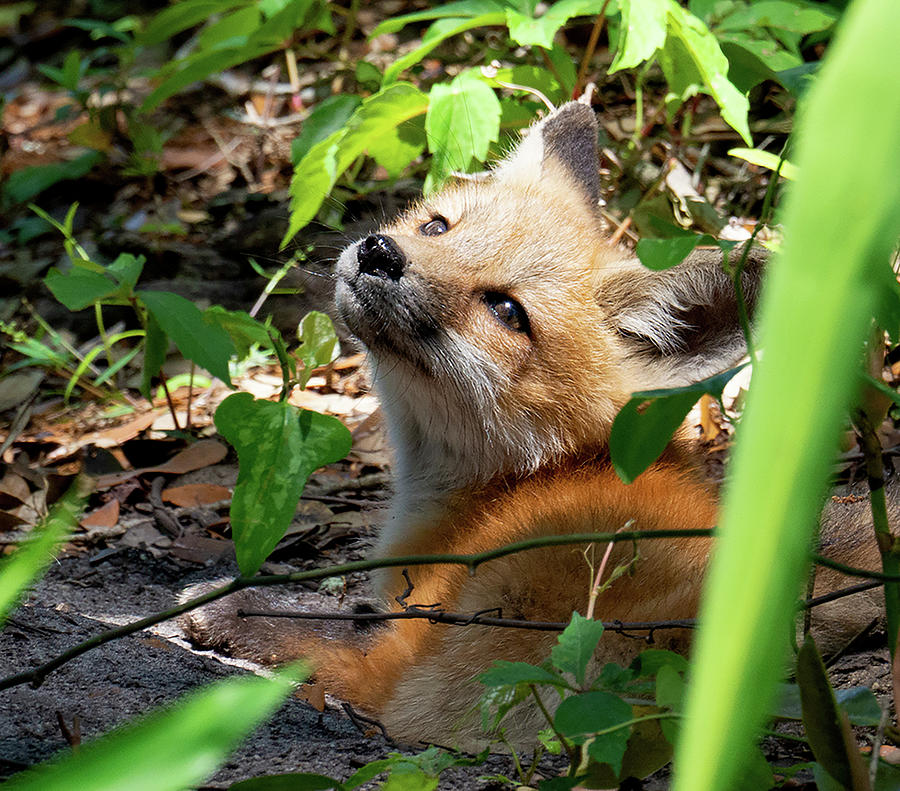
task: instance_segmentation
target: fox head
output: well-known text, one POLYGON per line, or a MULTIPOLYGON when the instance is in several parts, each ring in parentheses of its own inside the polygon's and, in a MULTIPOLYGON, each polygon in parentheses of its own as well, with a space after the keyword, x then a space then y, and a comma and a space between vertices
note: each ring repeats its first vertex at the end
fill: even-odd
MULTIPOLYGON (((699 253, 674 269, 655 273, 607 243, 598 212, 599 193, 596 120, 589 106, 571 101, 529 129, 517 147, 483 181, 462 181, 418 202, 397 220, 344 250, 337 265, 337 304, 344 321, 367 347, 402 478, 448 480, 461 486, 507 473, 525 474, 566 455, 604 447, 614 415, 634 390, 686 384, 728 367, 745 353, 744 342, 737 316, 733 286, 717 253, 699 253)), ((755 255, 744 277, 744 288, 752 305, 762 264, 755 255)))

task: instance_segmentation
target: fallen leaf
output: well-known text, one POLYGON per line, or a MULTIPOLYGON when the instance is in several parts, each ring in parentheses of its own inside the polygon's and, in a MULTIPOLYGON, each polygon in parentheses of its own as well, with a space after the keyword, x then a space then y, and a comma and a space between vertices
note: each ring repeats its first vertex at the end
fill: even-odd
POLYGON ((120 510, 120 505, 118 499, 113 499, 102 506, 89 513, 81 519, 80 524, 83 527, 112 527, 118 523, 120 510))
POLYGON ((193 507, 211 504, 231 499, 231 491, 224 486, 200 483, 201 484, 190 484, 164 489, 161 494, 162 500, 181 507, 193 507))
POLYGON ((184 449, 164 464, 152 467, 143 468, 104 475, 97 478, 96 483, 98 491, 117 485, 140 475, 152 473, 177 474, 183 474, 215 464, 222 460, 227 454, 227 446, 215 440, 201 440, 184 449))
POLYGON ((226 553, 233 550, 233 542, 187 534, 174 541, 169 552, 174 556, 186 561, 201 564, 216 560, 226 553))

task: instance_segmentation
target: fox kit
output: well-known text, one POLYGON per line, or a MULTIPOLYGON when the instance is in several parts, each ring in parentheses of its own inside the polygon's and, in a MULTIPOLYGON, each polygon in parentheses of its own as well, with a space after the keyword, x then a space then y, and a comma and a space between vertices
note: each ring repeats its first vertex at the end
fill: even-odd
MULTIPOLYGON (((717 512, 716 496, 693 470, 689 452, 677 442, 632 484, 623 485, 610 466, 607 442, 614 415, 634 390, 688 384, 733 365, 746 352, 731 282, 717 253, 699 251, 676 268, 654 273, 606 242, 598 212, 599 191, 595 117, 588 106, 572 101, 529 129, 519 145, 485 180, 460 182, 421 202, 396 221, 344 250, 337 265, 337 306, 346 323, 366 347, 395 455, 396 494, 377 547, 378 556, 479 552, 518 540, 563 533, 614 532, 627 524, 641 530, 713 527, 717 512)), ((328 640, 306 625, 229 617, 225 601, 189 616, 188 629, 197 640, 270 661, 309 656, 327 690, 378 717, 397 740, 473 745, 474 729, 457 731, 482 690, 474 677, 497 659, 541 662, 556 639, 553 634, 478 626, 456 628, 415 620, 394 620, 364 639, 328 640)), ((501 607, 504 617, 567 622, 573 610, 585 611, 590 572, 581 547, 527 551, 482 565, 471 577, 461 566, 411 567, 412 602, 439 603, 447 610, 472 613, 501 607)), ((620 577, 598 597, 596 617, 624 622, 690 618, 696 615, 709 538, 642 541, 632 574, 620 577)), ((600 642, 597 662, 627 662, 641 649, 640 642, 607 632, 600 642)), ((764 259, 754 251, 742 275, 749 305, 755 304, 764 259)), ((390 603, 407 585, 396 569, 378 575, 379 593, 390 603)), ((539 727, 526 710, 507 732, 513 742, 533 737, 539 727)), ((620 543, 612 551, 608 568, 630 561, 634 548, 620 543)), ((685 633, 665 632, 662 646, 684 650, 685 633)))

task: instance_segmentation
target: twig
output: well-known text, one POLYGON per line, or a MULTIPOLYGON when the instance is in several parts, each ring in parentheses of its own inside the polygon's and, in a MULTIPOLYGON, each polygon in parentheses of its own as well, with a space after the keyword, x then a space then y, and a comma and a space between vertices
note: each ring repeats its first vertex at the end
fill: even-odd
POLYGON ((556 737, 565 750, 569 759, 570 767, 570 772, 574 772, 577 766, 577 754, 574 747, 557 729, 555 725, 554 719, 549 713, 540 697, 535 684, 528 684, 529 688, 536 702, 539 709, 556 737))
POLYGON ((598 40, 606 19, 606 11, 609 4, 610 0, 605 0, 595 20, 594 25, 591 31, 587 46, 578 71, 573 94, 578 96, 585 79, 589 65, 595 51, 598 40))
MULTIPOLYGON (((285 618, 304 620, 324 620, 366 622, 379 622, 397 620, 425 619, 432 623, 462 626, 477 625, 507 628, 528 629, 536 631, 562 631, 568 626, 568 622, 552 622, 505 618, 500 613, 497 617, 484 615, 488 612, 500 612, 500 607, 472 614, 453 612, 413 605, 405 606, 405 596, 395 597, 406 609, 399 612, 363 612, 357 613, 326 611, 312 612, 288 610, 238 610, 238 616, 245 617, 285 618)), ((628 632, 649 631, 672 629, 696 629, 697 620, 693 618, 657 621, 625 622, 618 620, 602 622, 605 630, 632 637, 628 632)), ((805 600, 803 605, 806 610, 880 586, 882 582, 868 581, 805 600)))
POLYGON ((483 563, 531 549, 606 541, 632 541, 644 539, 685 538, 710 538, 715 532, 707 527, 695 529, 630 531, 617 534, 603 533, 588 533, 539 537, 506 545, 479 553, 418 555, 349 562, 325 568, 287 574, 238 578, 224 585, 169 609, 103 632, 68 649, 50 660, 31 669, 0 679, 0 690, 28 683, 38 687, 49 673, 84 653, 109 642, 171 619, 243 589, 301 582, 380 568, 431 565, 463 565, 472 572, 483 563))
MULTIPOLYGON (((427 609, 413 605, 402 611, 385 613, 311 612, 280 610, 238 610, 238 616, 244 617, 287 618, 305 620, 324 620, 370 622, 423 619, 433 623, 461 626, 475 625, 543 631, 561 632, 568 626, 568 622, 548 622, 490 616, 479 613, 473 614, 427 609)), ((625 632, 696 628, 696 619, 637 622, 612 621, 603 623, 606 630, 629 636, 625 632)))

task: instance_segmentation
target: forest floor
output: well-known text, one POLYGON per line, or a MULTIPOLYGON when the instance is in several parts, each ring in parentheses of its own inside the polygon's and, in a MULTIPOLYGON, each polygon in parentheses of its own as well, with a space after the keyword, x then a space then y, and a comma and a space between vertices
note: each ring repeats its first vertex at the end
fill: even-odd
MULTIPOLYGON (((71 372, 47 365, 24 367, 0 378, 0 551, 5 554, 20 542, 77 472, 87 470, 101 481, 83 520, 48 572, 0 633, 0 676, 26 671, 100 631, 170 608, 186 585, 236 575, 227 506, 238 474, 235 456, 216 437, 211 416, 227 392, 220 383, 193 393, 183 386, 146 404, 135 396, 140 370, 124 367, 114 389, 63 396, 71 372), (186 458, 183 432, 202 440, 186 458)), ((287 228, 291 142, 303 120, 291 120, 283 85, 275 81, 276 102, 260 82, 235 72, 233 79, 201 84, 166 103, 171 128, 153 175, 126 178, 114 144, 107 164, 76 180, 63 180, 33 200, 60 222, 76 201, 72 231, 90 255, 110 260, 124 251, 146 258, 141 286, 180 294, 200 304, 247 311, 261 298, 269 276, 295 251, 302 255, 261 311, 289 338, 307 310, 333 312, 331 266, 342 246, 392 215, 417 193, 421 178, 390 180, 376 168, 359 190, 346 189, 329 204, 337 229, 315 223, 284 254, 276 252, 287 228), (264 121, 245 112, 248 105, 267 108, 264 121)), ((37 689, 24 685, 0 693, 0 780, 223 676, 262 668, 190 646, 172 621, 88 652, 57 669, 37 689)), ((344 355, 312 378, 308 390, 292 393, 291 403, 340 417, 353 432, 354 446, 349 458, 313 475, 290 530, 262 570, 278 574, 363 558, 375 535, 379 512, 390 496, 390 466, 376 400, 370 393, 359 350, 337 322, 344 355)), ((690 144, 644 140, 644 154, 627 161, 621 156, 634 132, 634 89, 618 76, 601 88, 604 178, 615 175, 607 216, 617 243, 632 247, 636 237, 628 213, 645 191, 668 212, 687 195, 702 201, 695 184, 741 237, 746 238, 768 182, 766 172, 724 156, 736 135, 714 114, 698 113, 690 144)), ((379 734, 359 728, 327 692, 312 686, 292 697, 273 718, 254 733, 204 787, 222 789, 243 778, 292 771, 316 772, 340 778, 397 748, 379 734)), ((62 351, 71 347, 86 355, 100 343, 91 310, 72 314, 53 298, 41 280, 51 266, 67 266, 62 238, 46 226, 32 234, 34 215, 21 204, 9 212, 8 234, 0 237, 0 322, 62 351)), ((28 167, 72 161, 79 149, 71 134, 85 118, 59 116, 70 99, 17 61, 0 79, 4 95, 0 176, 28 167)), ((878 636, 851 647, 830 668, 836 686, 870 685, 883 700, 890 697, 890 661, 878 636)), ((731 434, 725 419, 705 411, 697 420, 712 477, 720 477, 731 434)), ((499 754, 481 766, 442 774, 441 788, 479 789, 497 786, 483 775, 513 775, 509 758, 499 754)), ((282 380, 269 360, 247 364, 234 378, 235 385, 261 399, 277 396, 282 380)), ((332 610, 368 598, 366 576, 354 574, 338 591, 304 588, 301 595, 326 597, 332 610)), ((58 19, 31 42, 34 62, 72 46, 74 33, 58 19)), ((327 63, 303 85, 308 104, 314 82, 341 93, 340 75, 327 63)), ((663 92, 647 87, 647 127, 664 127, 663 92)), ((1 349, 4 374, 28 358, 6 332, 1 349)), ((767 754, 775 761, 807 760, 801 749, 767 741, 767 754)), ((397 41, 368 42, 357 36, 342 57, 353 62, 366 47, 396 48, 397 41)), ((131 328, 126 310, 104 311, 108 334, 131 328)), ((162 369, 170 380, 186 374, 190 365, 173 355, 162 369)), ((667 787, 665 772, 630 788, 653 791, 667 787)), ((428 63, 432 79, 445 74, 437 61, 428 63)), ((559 769, 552 760, 539 770, 550 777, 559 769)))

